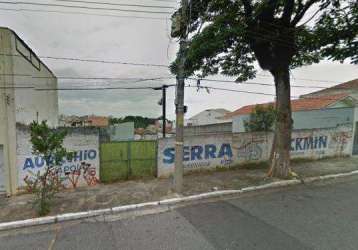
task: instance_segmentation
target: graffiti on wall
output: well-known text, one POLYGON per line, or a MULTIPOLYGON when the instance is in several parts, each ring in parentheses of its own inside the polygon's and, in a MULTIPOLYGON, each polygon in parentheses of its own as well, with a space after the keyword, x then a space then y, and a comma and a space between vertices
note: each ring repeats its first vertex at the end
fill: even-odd
MULTIPOLYGON (((63 183, 62 187, 67 188, 75 188, 79 185, 82 184, 90 186, 96 185, 99 181, 97 168, 98 160, 98 153, 96 149, 92 149, 80 150, 76 151, 72 159, 63 159, 59 166, 55 167, 50 170, 50 175, 53 179, 63 183)), ((36 179, 36 175, 40 170, 40 173, 45 170, 46 165, 45 161, 42 157, 38 156, 31 156, 23 158, 23 161, 20 161, 21 170, 20 172, 23 183, 25 184, 27 188, 31 187, 36 179)))
MULTIPOLYGON (((189 146, 184 146, 183 159, 184 162, 188 162, 193 161, 191 162, 199 161, 203 160, 208 162, 211 159, 220 159, 226 161, 232 159, 233 156, 231 144, 227 143, 223 143, 218 147, 214 144, 197 145, 189 146)), ((163 154, 163 164, 173 164, 175 159, 175 147, 169 147, 164 149, 163 154)))
MULTIPOLYGON (((232 141, 230 136, 220 136, 213 140, 208 140, 204 137, 198 137, 186 140, 186 144, 183 148, 183 164, 185 170, 203 169, 219 167, 220 166, 228 166, 233 163, 234 157, 231 142, 232 141)), ((171 138, 158 141, 158 176, 167 176, 174 171, 175 154, 174 139, 171 138)))
POLYGON ((262 144, 266 143, 268 141, 264 139, 254 139, 247 142, 242 143, 239 147, 236 148, 237 152, 237 158, 239 159, 243 159, 247 161, 251 161, 260 160, 263 158, 263 153, 262 144))
MULTIPOLYGON (((241 133, 223 137, 216 136, 193 136, 184 141, 188 144, 184 148, 184 154, 183 159, 185 168, 214 168, 220 166, 231 166, 251 161, 265 161, 269 159, 273 140, 273 133, 268 133, 264 134, 260 133, 241 133)), ((352 143, 352 127, 345 126, 337 128, 305 130, 293 131, 290 148, 292 158, 302 157, 316 159, 325 156, 336 156, 340 154, 351 154, 350 146, 352 143)), ((158 176, 168 176, 174 171, 174 163, 175 151, 173 139, 169 139, 158 142, 158 176)))
POLYGON ((302 151, 316 149, 322 149, 327 148, 328 136, 322 135, 320 136, 314 136, 302 137, 292 138, 291 141, 291 151, 302 151))
POLYGON ((332 132, 331 134, 331 138, 332 142, 330 146, 332 147, 330 148, 335 148, 338 152, 336 153, 341 154, 345 151, 345 150, 352 139, 353 135, 351 131, 339 131, 337 132, 332 132))

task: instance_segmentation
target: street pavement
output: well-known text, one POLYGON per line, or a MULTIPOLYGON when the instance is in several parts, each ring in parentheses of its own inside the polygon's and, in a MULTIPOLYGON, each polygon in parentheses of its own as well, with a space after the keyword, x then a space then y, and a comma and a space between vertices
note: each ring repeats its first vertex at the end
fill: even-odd
POLYGON ((262 191, 227 199, 220 199, 186 205, 167 210, 141 215, 132 215, 124 217, 109 216, 89 220, 85 220, 4 232, 0 232, 0 249, 130 249, 143 249, 147 250, 172 249, 262 249, 288 250, 293 249, 358 249, 358 176, 336 180, 284 188, 276 190, 262 191))

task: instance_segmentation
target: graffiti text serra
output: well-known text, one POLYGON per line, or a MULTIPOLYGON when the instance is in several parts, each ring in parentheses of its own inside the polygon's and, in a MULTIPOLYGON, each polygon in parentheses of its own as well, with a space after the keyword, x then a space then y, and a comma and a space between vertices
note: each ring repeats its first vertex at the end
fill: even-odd
POLYGON ((309 136, 311 137, 307 137, 295 138, 291 140, 291 151, 297 151, 315 149, 320 149, 327 148, 327 146, 328 136, 314 136, 316 137, 309 136))
MULTIPOLYGON (((188 146, 184 146, 183 159, 185 161, 191 161, 207 159, 218 158, 222 158, 226 157, 230 159, 233 155, 231 147, 231 145, 226 143, 224 143, 219 147, 215 146, 217 145, 211 144, 202 145, 188 146)), ((171 164, 174 163, 175 155, 175 148, 173 147, 168 147, 170 148, 166 148, 163 152, 164 156, 163 163, 167 164, 171 164)))
MULTIPOLYGON (((67 159, 63 161, 60 165, 62 165, 74 162, 80 162, 88 160, 92 160, 96 158, 97 156, 97 151, 93 149, 89 149, 91 150, 84 150, 76 151, 74 155, 73 159, 67 159)), ((34 157, 29 157, 25 159, 23 167, 23 170, 29 169, 40 168, 44 166, 45 165, 45 161, 42 157, 36 156, 32 156, 34 157)))

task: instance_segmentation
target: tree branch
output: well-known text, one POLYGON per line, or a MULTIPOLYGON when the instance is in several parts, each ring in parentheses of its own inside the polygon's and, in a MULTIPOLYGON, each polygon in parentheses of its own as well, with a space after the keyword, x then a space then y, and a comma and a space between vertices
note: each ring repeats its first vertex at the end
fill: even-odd
POLYGON ((292 12, 293 14, 294 4, 294 0, 286 0, 283 13, 281 18, 283 22, 284 23, 288 25, 290 23, 292 12))
POLYGON ((249 19, 252 17, 252 1, 250 0, 242 0, 243 6, 244 6, 245 14, 246 18, 249 19))
POLYGON ((309 0, 305 5, 301 5, 303 4, 301 3, 298 9, 297 13, 293 19, 291 23, 291 26, 295 26, 303 17, 308 9, 315 3, 319 2, 319 0, 309 0))

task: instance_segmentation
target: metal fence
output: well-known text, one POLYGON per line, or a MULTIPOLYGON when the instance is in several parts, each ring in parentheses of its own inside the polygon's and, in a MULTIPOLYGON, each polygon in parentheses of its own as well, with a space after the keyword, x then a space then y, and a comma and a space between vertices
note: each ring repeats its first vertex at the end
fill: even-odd
POLYGON ((157 157, 157 141, 123 141, 121 142, 116 142, 102 143, 100 146, 100 156, 101 166, 100 177, 102 182, 112 182, 120 180, 125 180, 138 177, 156 177, 157 157))

